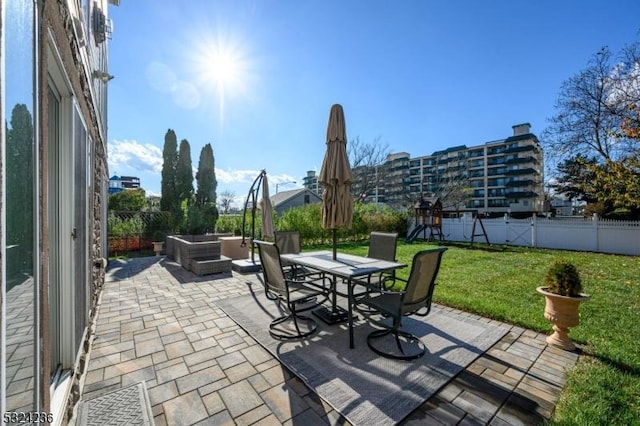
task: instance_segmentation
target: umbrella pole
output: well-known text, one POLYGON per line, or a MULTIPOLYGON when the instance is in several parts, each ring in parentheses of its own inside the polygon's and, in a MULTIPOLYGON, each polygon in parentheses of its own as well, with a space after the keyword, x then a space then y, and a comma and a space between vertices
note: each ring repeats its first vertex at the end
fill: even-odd
POLYGON ((337 237, 337 231, 335 228, 332 230, 333 234, 333 260, 336 260, 337 256, 336 257, 337 237))

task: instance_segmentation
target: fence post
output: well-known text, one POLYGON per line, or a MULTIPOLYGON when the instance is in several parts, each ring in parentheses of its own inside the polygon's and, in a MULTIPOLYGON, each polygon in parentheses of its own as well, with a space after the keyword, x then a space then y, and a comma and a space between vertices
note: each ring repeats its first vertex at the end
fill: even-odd
MULTIPOLYGON (((464 238, 466 234, 465 234, 467 226, 468 226, 470 231, 470 236, 466 239, 470 242, 474 241, 473 230, 473 224, 475 219, 474 216, 473 212, 468 212, 464 214, 463 219, 464 219, 463 223, 462 232, 464 238)), ((477 212, 476 215, 478 214, 477 212)))
POLYGON ((599 252, 599 218, 597 213, 594 213, 592 217, 592 221, 594 232, 595 248, 594 252, 599 252))
POLYGON ((465 233, 468 216, 467 217, 467 212, 464 212, 461 218, 461 234, 465 241, 467 240, 466 237, 466 233, 465 233))
POLYGON ((536 235, 537 232, 536 227, 537 216, 535 213, 532 215, 531 222, 531 244, 532 248, 537 246, 536 235))
POLYGON ((505 213, 504 216, 505 236, 505 244, 508 245, 509 245, 510 240, 509 239, 509 213, 505 213))

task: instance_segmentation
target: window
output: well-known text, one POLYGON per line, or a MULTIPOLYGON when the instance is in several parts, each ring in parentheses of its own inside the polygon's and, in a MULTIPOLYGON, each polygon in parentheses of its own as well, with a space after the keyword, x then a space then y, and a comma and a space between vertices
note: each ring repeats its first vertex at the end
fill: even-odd
POLYGON ((0 321, 0 376, 5 387, 0 390, 0 405, 7 411, 40 411, 39 394, 40 385, 39 374, 39 325, 35 317, 39 304, 38 291, 40 282, 36 267, 39 263, 38 247, 33 243, 38 237, 39 224, 35 200, 38 196, 37 176, 34 171, 37 165, 36 132, 33 113, 38 109, 34 84, 35 57, 34 26, 36 12, 33 0, 17 0, 2 3, 2 49, 0 53, 3 63, 1 79, 4 92, 4 103, 1 107, 4 128, 2 144, 4 148, 0 162, 2 179, 7 185, 0 204, 5 213, 0 229, 6 230, 4 244, 0 249, 0 254, 5 260, 5 267, 1 271, 0 282, 2 286, 2 310, 7 316, 0 321))

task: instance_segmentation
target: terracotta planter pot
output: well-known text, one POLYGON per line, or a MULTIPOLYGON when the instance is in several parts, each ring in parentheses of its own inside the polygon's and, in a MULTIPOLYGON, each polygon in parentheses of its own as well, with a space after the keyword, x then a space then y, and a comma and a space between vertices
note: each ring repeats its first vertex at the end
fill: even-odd
POLYGON ((163 249, 164 242, 160 242, 154 241, 153 244, 153 249, 155 253, 156 256, 159 256, 161 253, 163 249))
POLYGON ((569 337, 569 328, 579 325, 579 308, 580 302, 589 300, 590 296, 583 294, 577 297, 562 296, 557 294, 546 291, 546 287, 538 287, 537 291, 545 296, 546 305, 545 306, 544 316, 553 326, 554 333, 546 338, 546 342, 551 345, 558 347, 565 350, 574 350, 575 346, 569 337))

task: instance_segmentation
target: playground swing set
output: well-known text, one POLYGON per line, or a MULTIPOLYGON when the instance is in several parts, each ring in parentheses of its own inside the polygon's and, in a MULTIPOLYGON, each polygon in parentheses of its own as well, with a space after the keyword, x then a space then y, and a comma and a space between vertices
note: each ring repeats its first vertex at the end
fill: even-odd
POLYGON ((406 242, 410 243, 417 239, 428 241, 433 241, 436 237, 440 240, 443 240, 442 227, 442 203, 438 197, 425 198, 421 196, 414 206, 415 225, 413 229, 406 239, 406 242))
MULTIPOLYGON (((432 241, 437 238, 441 241, 443 240, 442 223, 442 214, 443 212, 442 203, 438 197, 425 198, 421 196, 414 206, 415 225, 413 229, 406 239, 406 243, 410 243, 417 239, 425 241, 432 241)), ((472 228, 470 245, 472 246, 476 237, 483 236, 488 246, 490 243, 486 231, 482 222, 481 217, 477 210, 471 210, 474 219, 472 228)))

